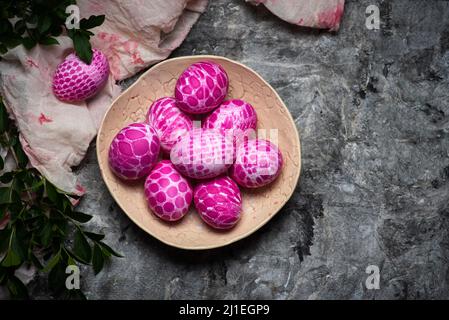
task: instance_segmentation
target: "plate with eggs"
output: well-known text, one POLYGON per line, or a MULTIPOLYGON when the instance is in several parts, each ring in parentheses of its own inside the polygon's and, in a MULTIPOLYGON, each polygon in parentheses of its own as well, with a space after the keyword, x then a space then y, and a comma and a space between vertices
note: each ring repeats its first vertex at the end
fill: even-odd
POLYGON ((152 67, 114 101, 104 117, 97 138, 97 155, 102 176, 114 199, 131 220, 152 236, 169 245, 179 248, 191 250, 211 249, 224 246, 246 237, 265 225, 285 204, 294 192, 299 179, 301 167, 301 155, 299 135, 292 116, 275 90, 257 73, 243 64, 218 56, 189 56, 166 60, 152 67))

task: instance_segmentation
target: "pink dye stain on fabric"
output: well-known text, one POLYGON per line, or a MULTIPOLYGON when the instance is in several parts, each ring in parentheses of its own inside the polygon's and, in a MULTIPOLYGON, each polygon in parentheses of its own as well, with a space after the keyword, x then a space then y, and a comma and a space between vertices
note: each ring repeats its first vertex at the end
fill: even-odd
POLYGON ((192 189, 188 181, 180 174, 169 160, 163 160, 157 163, 147 178, 144 187, 146 199, 150 208, 156 216, 166 221, 176 221, 185 216, 189 209, 192 199, 193 194, 192 189))
POLYGON ((107 80, 109 75, 109 65, 106 56, 100 51, 94 48, 91 64, 88 65, 81 60, 73 53, 67 56, 62 63, 59 64, 53 78, 53 91, 55 95, 59 100, 67 102, 77 102, 85 100, 95 95, 103 86, 107 80))
POLYGON ((123 47, 126 52, 130 55, 132 59, 132 63, 138 65, 142 65, 145 63, 142 59, 140 54, 138 50, 138 43, 134 41, 129 40, 129 41, 124 42, 123 47))
POLYGON ((215 177, 225 172, 231 166, 235 159, 235 150, 232 136, 226 136, 215 130, 206 130, 198 128, 194 128, 173 147, 170 154, 171 161, 182 174, 191 178, 198 179, 206 179, 215 177))
POLYGON ((158 134, 160 140, 161 148, 164 152, 169 153, 175 144, 186 134, 193 128, 193 121, 191 117, 180 110, 176 105, 176 99, 169 97, 165 97, 155 101, 151 106, 147 114, 147 122, 155 128, 158 134))
POLYGON ((42 126, 45 123, 49 123, 53 122, 53 120, 45 115, 46 114, 41 113, 38 119, 39 122, 42 126))
POLYGON ((217 229, 228 229, 233 227, 239 220, 241 215, 242 201, 239 188, 233 180, 227 176, 222 176, 214 179, 198 183, 194 189, 194 204, 201 218, 210 226, 217 229))
POLYGON ((208 116, 205 119, 203 123, 203 128, 208 129, 215 129, 220 130, 221 133, 226 134, 230 133, 235 136, 243 134, 249 130, 254 131, 257 125, 257 115, 252 105, 240 99, 232 99, 224 102, 208 116))
POLYGON ((26 60, 27 65, 30 67, 32 67, 39 68, 38 64, 31 58, 29 57, 27 57, 26 60))
POLYGON ((122 129, 115 137, 110 145, 109 154, 109 163, 110 167, 115 174, 121 178, 127 180, 135 180, 148 175, 157 160, 160 148, 160 144, 158 136, 155 130, 150 125, 141 123, 133 123, 122 129))
POLYGON ((270 183, 276 179, 280 173, 283 163, 283 158, 281 153, 277 146, 267 140, 257 139, 246 140, 237 147, 235 164, 230 168, 230 175, 240 186, 248 188, 256 188, 264 186, 270 183))
POLYGON ((334 9, 327 10, 319 13, 318 16, 318 21, 319 25, 323 28, 335 29, 335 26, 339 26, 339 24, 344 12, 344 2, 339 2, 334 9))
POLYGON ((86 192, 86 190, 82 185, 78 184, 76 186, 76 190, 81 194, 87 193, 86 192))
POLYGON ((192 64, 181 75, 178 79, 175 90, 175 97, 178 102, 178 107, 185 112, 193 114, 201 114, 209 112, 218 107, 225 98, 227 94, 229 85, 229 79, 225 70, 219 65, 215 63, 206 61, 192 64))

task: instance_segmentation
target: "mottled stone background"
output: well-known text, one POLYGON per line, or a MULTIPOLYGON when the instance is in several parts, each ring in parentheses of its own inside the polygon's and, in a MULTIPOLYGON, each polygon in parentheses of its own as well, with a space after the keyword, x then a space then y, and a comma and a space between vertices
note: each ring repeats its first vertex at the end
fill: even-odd
MULTIPOLYGON (((384 299, 449 298, 449 1, 410 1, 348 0, 341 29, 335 34, 293 26, 279 20, 262 7, 253 7, 240 0, 211 0, 210 6, 183 44, 173 55, 212 54, 225 56, 247 64, 261 74, 281 95, 296 121, 303 147, 303 169, 297 191, 281 213, 256 234, 229 247, 203 252, 187 252, 168 247, 143 232, 131 222, 113 201, 101 178, 93 144, 85 162, 76 170, 88 191, 81 204, 81 209, 95 216, 92 224, 106 233, 108 242, 127 257, 115 260, 96 278, 90 269, 83 269, 82 286, 90 299, 176 299, 181 298, 258 299, 384 299), (371 31, 365 27, 365 8, 376 3, 381 9, 381 31, 371 31), (381 271, 380 290, 366 290, 365 283, 367 265, 378 265, 381 271)), ((35 298, 45 298, 43 281, 35 281, 35 298)), ((136 79, 123 82, 124 88, 136 79)))

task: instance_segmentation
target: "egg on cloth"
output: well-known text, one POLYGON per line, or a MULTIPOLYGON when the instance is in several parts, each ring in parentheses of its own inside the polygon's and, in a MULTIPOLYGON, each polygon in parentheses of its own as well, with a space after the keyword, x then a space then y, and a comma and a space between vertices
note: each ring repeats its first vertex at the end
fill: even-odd
POLYGON ((207 224, 216 229, 230 229, 239 221, 241 214, 242 200, 239 188, 237 184, 232 179, 227 176, 221 176, 210 180, 199 182, 194 189, 194 204, 200 216, 207 224))
POLYGON ((193 121, 191 117, 180 110, 176 104, 176 99, 169 97, 165 97, 157 100, 152 104, 147 114, 147 122, 152 125, 157 132, 159 136, 161 148, 165 153, 169 153, 174 145, 187 133, 193 128, 193 121))
POLYGON ((169 160, 162 160, 156 164, 147 178, 144 186, 145 196, 149 206, 156 216, 166 221, 176 221, 182 218, 188 211, 192 200, 193 192, 188 180, 183 177, 169 160))
POLYGON ((127 180, 136 180, 148 175, 157 160, 160 148, 160 144, 158 136, 156 132, 150 125, 142 123, 132 123, 119 131, 119 132, 114 138, 109 149, 109 166, 114 173, 121 178, 127 180))
POLYGON ((172 149, 170 155, 171 160, 180 173, 188 177, 196 179, 206 179, 215 177, 227 171, 233 163, 235 159, 235 148, 232 138, 222 134, 215 130, 206 130, 199 128, 194 128, 177 143, 172 149))
POLYGON ((267 140, 259 139, 253 139, 249 140, 245 139, 236 149, 236 161, 230 169, 230 175, 240 186, 248 188, 255 188, 264 186, 275 180, 280 174, 283 163, 283 158, 281 153, 277 146, 267 140))
POLYGON ((107 81, 109 74, 109 64, 105 55, 97 49, 93 49, 93 54, 91 63, 87 64, 80 59, 75 53, 69 54, 58 66, 54 74, 52 87, 55 95, 59 100, 66 102, 77 102, 82 101, 94 96, 103 86, 107 81))
POLYGON ((203 114, 213 110, 219 106, 225 98, 227 94, 229 85, 229 79, 227 74, 223 67, 218 64, 207 61, 195 63, 189 66, 180 76, 177 81, 175 89, 175 97, 178 103, 178 107, 185 112, 192 114, 203 114))

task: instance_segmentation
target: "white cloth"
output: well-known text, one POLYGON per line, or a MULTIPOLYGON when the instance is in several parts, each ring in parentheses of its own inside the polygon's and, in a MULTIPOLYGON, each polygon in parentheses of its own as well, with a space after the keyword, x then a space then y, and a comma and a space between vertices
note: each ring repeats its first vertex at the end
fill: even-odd
POLYGON ((257 5, 262 3, 269 10, 282 19, 290 23, 302 26, 324 29, 328 29, 331 31, 335 31, 339 29, 341 19, 343 14, 345 0, 244 0, 257 5))

